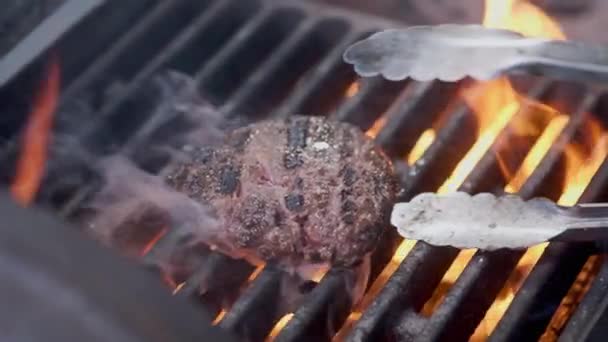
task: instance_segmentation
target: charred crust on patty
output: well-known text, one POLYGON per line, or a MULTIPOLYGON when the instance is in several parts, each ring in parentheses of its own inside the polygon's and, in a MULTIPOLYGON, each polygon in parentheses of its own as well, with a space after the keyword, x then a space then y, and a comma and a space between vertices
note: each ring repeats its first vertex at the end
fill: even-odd
POLYGON ((279 261, 294 265, 317 263, 330 263, 336 266, 353 266, 374 249, 385 227, 389 225, 389 215, 396 192, 396 182, 390 161, 361 130, 351 124, 333 121, 320 117, 293 116, 288 119, 264 121, 239 128, 229 134, 226 143, 219 147, 196 149, 189 161, 172 164, 167 181, 169 185, 196 200, 211 207, 224 228, 224 243, 250 251, 265 261, 279 261))

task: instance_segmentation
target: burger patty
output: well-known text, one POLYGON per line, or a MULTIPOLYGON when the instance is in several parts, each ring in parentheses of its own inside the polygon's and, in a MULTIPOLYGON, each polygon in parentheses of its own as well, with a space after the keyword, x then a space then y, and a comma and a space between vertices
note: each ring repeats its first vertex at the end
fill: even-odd
POLYGON ((286 119, 264 121, 237 129, 227 135, 224 145, 217 147, 202 147, 189 150, 189 160, 172 165, 166 180, 171 187, 206 205, 211 207, 221 226, 220 243, 233 250, 246 251, 265 261, 274 261, 297 265, 329 263, 335 266, 353 266, 369 252, 373 250, 389 220, 396 190, 396 183, 390 161, 361 130, 350 124, 326 120, 319 117, 293 116, 286 119))

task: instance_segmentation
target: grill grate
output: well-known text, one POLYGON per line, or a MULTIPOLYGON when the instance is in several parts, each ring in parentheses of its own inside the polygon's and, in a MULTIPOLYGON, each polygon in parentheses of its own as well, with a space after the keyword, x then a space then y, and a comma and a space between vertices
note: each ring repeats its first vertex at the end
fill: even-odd
MULTIPOLYGON (((196 76, 200 89, 228 116, 243 115, 249 120, 303 113, 315 115, 325 114, 369 129, 381 116, 387 121, 376 140, 394 159, 402 159, 414 146, 419 136, 429 127, 437 127, 437 137, 419 162, 410 167, 399 167, 403 190, 401 201, 423 191, 436 191, 474 142, 478 127, 468 106, 455 96, 461 84, 389 82, 375 78, 360 80, 360 90, 350 99, 342 96, 357 77, 340 59, 346 45, 379 29, 401 25, 307 2, 268 0, 167 1, 149 0, 127 5, 107 2, 76 30, 59 41, 64 79, 63 99, 87 98, 96 105, 79 138, 89 150, 102 154, 120 151, 143 163, 141 151, 155 132, 175 119, 167 116, 145 117, 138 115, 137 95, 153 73, 168 67, 196 76), (96 50, 82 51, 78 47, 85 37, 99 36, 96 50), (117 19, 108 14, 120 13, 117 19)), ((523 253, 510 251, 477 252, 447 295, 429 318, 419 313, 459 251, 417 243, 349 333, 349 341, 393 340, 397 339, 422 341, 467 340, 483 317, 523 253)), ((279 308, 282 272, 268 265, 235 299, 235 295, 255 269, 247 264, 212 253, 185 280, 177 295, 197 298, 217 315, 227 302, 232 305, 219 325, 253 341, 261 341, 285 313, 279 308), (200 295, 199 284, 210 279, 223 283, 223 289, 200 295), (226 267, 231 269, 231 279, 217 278, 226 267)), ((538 339, 593 249, 586 245, 567 245, 556 243, 549 245, 489 340, 496 341, 538 339)), ((560 194, 550 192, 560 180, 559 165, 563 162, 565 145, 579 135, 588 113, 604 114, 603 94, 575 85, 523 79, 528 95, 572 115, 567 127, 519 192, 525 197, 544 195, 554 198, 560 194)), ((313 290, 279 334, 276 341, 328 340, 342 325, 352 309, 343 270, 331 270, 313 290)), ((487 153, 460 189, 467 192, 494 191, 505 186, 495 153, 487 153)), ((53 195, 44 193, 52 180, 47 180, 38 202, 53 206, 65 217, 73 217, 84 199, 95 189, 95 185, 81 186, 65 200, 49 202, 53 195)), ((379 276, 401 242, 392 229, 373 256, 371 282, 379 276)), ((604 195, 608 166, 604 163, 580 201, 591 201, 604 195)), ((179 234, 171 230, 143 260, 152 267, 155 254, 176 243, 179 234)), ((6 144, 2 158, 4 165, 12 165, 15 143, 6 144)), ((605 292, 605 282, 597 280, 591 291, 599 296, 605 292)), ((583 331, 569 325, 565 334, 580 337, 583 331)), ((580 309, 571 320, 574 325, 586 316, 580 309)), ((515 116, 525 116, 531 109, 525 105, 515 116)), ((588 307, 600 305, 586 299, 582 305, 588 307)), ((14 141, 14 135, 5 136, 6 141, 14 141)))

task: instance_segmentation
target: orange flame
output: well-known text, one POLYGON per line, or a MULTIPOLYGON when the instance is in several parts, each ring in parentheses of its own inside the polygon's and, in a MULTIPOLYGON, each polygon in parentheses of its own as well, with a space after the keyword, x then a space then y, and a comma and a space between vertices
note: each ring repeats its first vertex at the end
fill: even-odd
MULTIPOLYGON (((491 147, 502 130, 509 126, 519 135, 536 135, 531 123, 520 120, 512 120, 524 102, 515 92, 506 78, 475 85, 463 94, 465 99, 473 109, 478 118, 480 136, 473 146, 457 166, 452 174, 437 192, 442 193, 457 190, 481 158, 491 147)), ((513 30, 528 36, 532 36, 559 39, 565 39, 564 35, 556 24, 537 7, 527 2, 510 0, 486 0, 484 19, 484 25, 488 27, 513 30)), ((539 104, 534 104, 543 116, 553 118, 527 154, 522 164, 504 189, 510 192, 518 191, 535 169, 568 122, 568 116, 554 111, 539 104)), ((455 282, 477 250, 462 250, 444 276, 442 283, 448 286, 455 282)), ((517 271, 529 272, 544 250, 544 245, 530 248, 522 260, 522 264, 517 271)), ((440 303, 448 289, 440 286, 422 310, 423 314, 430 315, 440 303)), ((495 301, 494 306, 504 308, 510 303, 512 296, 499 296, 506 299, 495 301)), ((492 307, 486 315, 494 315, 498 310, 492 307)), ((508 287, 511 291, 515 285, 511 283, 508 287)))
POLYGON ((383 115, 375 121, 371 128, 370 128, 364 133, 370 138, 375 138, 385 125, 386 123, 386 117, 383 115))
POLYGON ((60 88, 60 68, 57 59, 52 59, 45 79, 38 94, 35 99, 33 109, 26 124, 22 139, 22 150, 17 162, 16 175, 11 187, 11 192, 15 200, 23 206, 29 205, 33 200, 37 192, 43 177, 44 173, 47 155, 47 148, 50 138, 53 121, 53 115, 57 107, 60 88))
MULTIPOLYGON (((537 36, 556 39, 565 39, 565 36, 556 23, 538 8, 527 2, 522 2, 494 0, 486 0, 486 24, 491 27, 512 29, 529 36, 537 36)), ((571 205, 575 204, 608 153, 608 140, 599 139, 601 128, 597 125, 592 125, 591 132, 594 137, 594 141, 599 143, 588 158, 571 144, 566 149, 566 185, 558 202, 562 205, 571 205)), ((492 332, 503 315, 527 276, 539 259, 548 244, 544 243, 528 249, 517 265, 515 271, 510 277, 472 336, 471 341, 481 341, 486 339, 492 332)), ((557 138, 568 122, 568 116, 559 114, 553 118, 524 161, 518 171, 505 188, 506 191, 515 192, 519 190, 529 176, 538 165, 542 157, 557 138)))
POLYGON ((279 333, 288 322, 293 318, 294 314, 293 313, 289 313, 285 315, 276 323, 271 331, 265 340, 265 342, 272 342, 277 337, 279 333))

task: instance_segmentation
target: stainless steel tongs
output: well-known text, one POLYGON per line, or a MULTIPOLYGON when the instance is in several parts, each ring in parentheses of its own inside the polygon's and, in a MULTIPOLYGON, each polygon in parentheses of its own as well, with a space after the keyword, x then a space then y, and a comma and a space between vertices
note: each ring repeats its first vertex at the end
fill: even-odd
POLYGON ((434 26, 416 26, 404 29, 394 29, 382 31, 352 45, 344 52, 344 60, 353 65, 359 75, 365 77, 381 75, 390 80, 400 80, 410 78, 419 81, 439 80, 453 82, 468 76, 478 80, 488 80, 505 73, 510 74, 522 73, 533 74, 565 80, 608 83, 608 47, 587 45, 577 42, 525 37, 512 31, 486 28, 479 25, 457 25, 449 24, 434 26))
POLYGON ((397 203, 394 207, 391 218, 391 222, 405 238, 424 241, 434 245, 447 245, 460 248, 477 248, 489 250, 504 248, 519 249, 549 241, 589 241, 608 240, 608 203, 581 204, 570 207, 561 206, 547 199, 537 198, 526 201, 515 195, 496 196, 487 192, 473 196, 462 192, 443 195, 427 193, 416 196, 409 202, 397 203))

